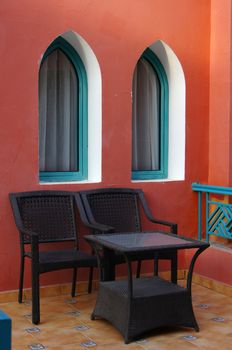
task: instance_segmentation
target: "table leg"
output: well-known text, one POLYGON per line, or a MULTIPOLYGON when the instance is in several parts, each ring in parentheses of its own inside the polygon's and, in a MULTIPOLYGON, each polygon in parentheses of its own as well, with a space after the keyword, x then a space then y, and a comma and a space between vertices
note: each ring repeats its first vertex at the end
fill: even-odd
POLYGON ((178 267, 177 260, 177 252, 176 250, 173 254, 171 261, 171 279, 172 283, 178 284, 177 283, 177 277, 178 279, 177 272, 178 267))
POLYGON ((115 266, 114 259, 112 258, 114 254, 115 253, 108 249, 104 249, 104 264, 103 277, 103 281, 111 281, 115 280, 115 266))

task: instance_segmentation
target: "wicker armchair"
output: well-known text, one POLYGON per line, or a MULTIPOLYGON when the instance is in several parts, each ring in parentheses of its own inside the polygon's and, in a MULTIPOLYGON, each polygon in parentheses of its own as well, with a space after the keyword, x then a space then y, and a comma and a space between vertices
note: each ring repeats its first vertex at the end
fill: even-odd
MULTIPOLYGON (((132 232, 139 232, 143 231, 141 218, 142 210, 147 219, 154 224, 165 226, 169 228, 169 232, 177 234, 177 224, 161 220, 154 218, 150 210, 142 190, 141 189, 119 188, 105 188, 93 190, 81 191, 79 193, 86 214, 81 216, 83 221, 87 220, 86 225, 91 224, 93 227, 93 234, 105 233, 132 232)), ((160 253, 156 256, 150 256, 149 259, 154 259, 154 275, 158 275, 158 263, 159 259, 171 260, 171 279, 173 283, 177 283, 177 251, 175 250, 167 253, 160 253)), ((113 256, 115 265, 125 262, 123 257, 119 255, 113 256)), ((142 257, 138 262, 136 276, 140 276, 142 257)), ((112 279, 114 279, 114 271, 112 274, 112 279)))
POLYGON ((19 303, 22 303, 25 258, 31 259, 32 283, 32 322, 37 325, 40 321, 39 282, 39 274, 61 269, 73 268, 74 272, 72 290, 72 296, 75 296, 76 276, 76 270, 80 267, 86 267, 90 268, 88 292, 91 292, 93 267, 97 266, 97 262, 96 257, 83 251, 79 250, 75 213, 76 209, 76 205, 75 196, 69 192, 55 191, 33 191, 35 192, 10 193, 9 195, 16 225, 20 234, 21 261, 20 268, 20 275, 18 299, 19 303), (58 242, 73 242, 73 248, 62 248, 58 250, 58 242), (41 250, 42 243, 50 243, 49 250, 41 250), (51 250, 51 243, 55 243, 55 249, 51 250))

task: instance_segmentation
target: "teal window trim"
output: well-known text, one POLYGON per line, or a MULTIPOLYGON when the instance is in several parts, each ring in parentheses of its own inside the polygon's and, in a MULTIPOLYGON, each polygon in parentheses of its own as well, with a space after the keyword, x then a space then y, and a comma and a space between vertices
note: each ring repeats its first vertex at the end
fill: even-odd
POLYGON ((87 76, 85 68, 83 63, 80 57, 76 51, 66 40, 61 37, 59 37, 53 41, 44 54, 41 62, 41 66, 50 53, 51 54, 54 50, 59 49, 64 53, 73 65, 79 82, 78 92, 78 96, 77 96, 79 108, 77 118, 79 122, 78 125, 79 129, 78 136, 78 142, 79 140, 78 149, 79 147, 78 157, 79 171, 75 172, 40 172, 39 175, 40 182, 58 182, 79 181, 86 180, 88 175, 88 91, 87 76))
POLYGON ((169 126, 169 117, 168 119, 169 111, 169 89, 167 76, 162 64, 158 58, 151 49, 147 48, 144 52, 141 57, 149 62, 153 68, 159 80, 160 84, 160 138, 160 169, 158 170, 132 171, 132 180, 143 180, 164 179, 168 177, 168 148, 169 126))

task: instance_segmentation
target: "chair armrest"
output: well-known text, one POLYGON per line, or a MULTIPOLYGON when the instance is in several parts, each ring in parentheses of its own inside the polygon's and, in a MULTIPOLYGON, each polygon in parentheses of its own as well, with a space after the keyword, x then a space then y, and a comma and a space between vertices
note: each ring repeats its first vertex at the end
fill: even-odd
POLYGON ((76 205, 78 209, 80 216, 81 219, 84 225, 91 229, 95 231, 98 231, 104 233, 109 233, 114 232, 114 228, 110 226, 99 223, 98 223, 95 221, 89 222, 86 212, 81 199, 80 195, 78 193, 74 193, 75 197, 76 205))
POLYGON ((178 234, 178 225, 175 223, 170 222, 161 220, 160 219, 150 218, 149 219, 150 221, 154 223, 159 224, 166 226, 169 226, 171 229, 171 233, 176 234, 178 234))
POLYGON ((23 227, 19 226, 18 227, 18 231, 19 229, 20 233, 30 236, 30 239, 32 239, 32 237, 37 237, 38 239, 38 233, 35 232, 27 229, 23 227))
POLYGON ((88 227, 95 231, 98 231, 102 233, 111 233, 115 232, 115 229, 111 226, 105 225, 100 223, 94 222, 90 223, 86 221, 85 222, 83 221, 84 224, 88 227))
POLYGON ((98 231, 104 233, 110 233, 114 232, 114 228, 111 226, 99 223, 95 221, 89 222, 85 212, 83 208, 81 209, 79 208, 80 217, 84 225, 89 228, 95 231, 98 231))
POLYGON ((171 232, 174 234, 177 234, 178 228, 176 223, 174 223, 158 219, 154 218, 146 201, 144 194, 142 190, 137 190, 138 192, 139 197, 145 214, 148 220, 154 223, 163 225, 168 226, 171 228, 171 232))
POLYGON ((22 227, 18 227, 20 234, 26 235, 26 236, 30 238, 31 249, 31 253, 32 259, 33 264, 38 264, 39 262, 39 237, 38 233, 34 232, 22 227))

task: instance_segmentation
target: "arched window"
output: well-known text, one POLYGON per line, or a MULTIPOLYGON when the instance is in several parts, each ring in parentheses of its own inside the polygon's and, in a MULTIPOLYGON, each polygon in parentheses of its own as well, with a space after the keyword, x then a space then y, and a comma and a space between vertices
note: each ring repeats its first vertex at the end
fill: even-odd
POLYGON ((78 54, 70 44, 63 37, 58 37, 48 48, 43 57, 40 68, 39 77, 39 158, 40 180, 48 182, 70 181, 83 180, 87 178, 87 79, 84 66, 78 54))
POLYGON ((168 82, 165 71, 161 63, 155 54, 148 47, 144 52, 138 61, 134 72, 133 81, 133 109, 132 122, 133 126, 132 137, 132 179, 137 180, 143 180, 167 178, 168 174, 168 87, 168 82))

